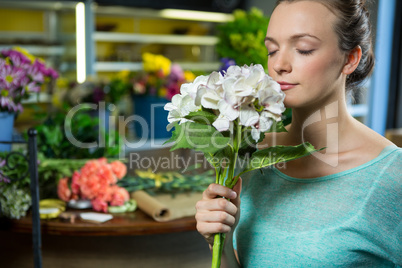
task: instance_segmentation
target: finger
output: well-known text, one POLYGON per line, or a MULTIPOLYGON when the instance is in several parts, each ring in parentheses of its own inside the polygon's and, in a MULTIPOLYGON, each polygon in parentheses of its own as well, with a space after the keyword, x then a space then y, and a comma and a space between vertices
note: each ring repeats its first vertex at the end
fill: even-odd
POLYGON ((236 184, 233 188, 234 189, 232 190, 236 192, 236 198, 235 198, 232 200, 233 204, 237 207, 239 207, 240 203, 240 197, 242 186, 242 180, 239 176, 239 178, 236 184))
POLYGON ((211 237, 213 237, 214 234, 219 233, 227 233, 231 231, 231 227, 225 224, 221 223, 215 223, 201 222, 197 222, 197 226, 196 227, 198 232, 202 235, 207 239, 211 237))
POLYGON ((233 199, 236 198, 237 194, 236 192, 229 188, 219 184, 213 183, 214 184, 210 184, 207 189, 203 192, 203 198, 208 199, 213 199, 219 196, 220 197, 224 197, 229 199, 233 199))
POLYGON ((201 212, 196 214, 195 217, 198 223, 199 222, 218 223, 222 223, 226 225, 231 226, 235 223, 235 217, 232 215, 223 211, 215 211, 211 212, 201 212))
POLYGON ((204 200, 198 201, 196 204, 196 208, 197 212, 222 211, 223 211, 231 215, 236 215, 238 208, 230 201, 224 198, 214 198, 216 199, 204 200))

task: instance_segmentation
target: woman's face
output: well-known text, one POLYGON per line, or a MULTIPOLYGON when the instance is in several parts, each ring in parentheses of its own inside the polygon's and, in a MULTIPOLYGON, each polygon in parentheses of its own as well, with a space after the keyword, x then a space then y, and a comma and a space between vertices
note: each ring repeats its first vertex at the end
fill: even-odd
POLYGON ((338 38, 333 29, 334 24, 337 18, 327 7, 314 1, 299 1, 292 3, 283 3, 276 7, 270 19, 265 43, 269 53, 268 62, 268 71, 270 76, 281 85, 282 90, 286 93, 285 104, 289 108, 319 107, 340 98, 339 93, 344 91, 345 76, 341 73, 346 60, 345 54, 341 52, 338 46, 338 38))

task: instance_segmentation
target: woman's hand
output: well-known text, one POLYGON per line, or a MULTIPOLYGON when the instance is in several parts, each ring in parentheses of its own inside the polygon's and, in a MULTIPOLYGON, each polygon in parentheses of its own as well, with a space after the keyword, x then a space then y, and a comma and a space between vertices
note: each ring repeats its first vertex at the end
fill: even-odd
POLYGON ((233 189, 217 184, 210 184, 208 188, 203 192, 203 196, 201 200, 197 202, 196 207, 197 212, 195 216, 197 223, 197 230, 203 236, 212 247, 215 233, 228 233, 232 231, 236 225, 239 213, 241 185, 241 179, 240 177, 233 189), (230 199, 229 202, 225 197, 230 199))

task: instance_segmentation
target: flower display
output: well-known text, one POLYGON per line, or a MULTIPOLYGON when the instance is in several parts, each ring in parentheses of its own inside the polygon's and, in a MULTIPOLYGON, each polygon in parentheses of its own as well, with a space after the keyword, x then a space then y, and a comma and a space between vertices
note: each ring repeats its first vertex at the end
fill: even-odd
POLYGON ((28 98, 30 94, 39 92, 42 85, 49 79, 55 79, 58 77, 58 73, 54 69, 46 67, 44 63, 40 59, 36 58, 27 52, 18 48, 13 49, 8 49, 0 51, 0 111, 8 111, 12 112, 23 111, 21 101, 28 98))
POLYGON ((116 185, 117 181, 121 179, 126 175, 127 171, 126 165, 125 165, 119 161, 115 161, 109 164, 106 158, 102 158, 94 160, 90 160, 82 167, 80 171, 75 171, 71 178, 63 178, 59 180, 57 192, 60 199, 66 201, 83 199, 90 200, 94 210, 99 211, 108 212, 108 205, 115 206, 121 206, 130 199, 129 194, 124 188, 122 188, 116 185))
MULTIPOLYGON (((257 64, 249 66, 230 66, 226 72, 213 72, 207 76, 199 76, 191 83, 182 84, 179 94, 172 96, 172 102, 165 104, 165 110, 169 111, 167 130, 174 128, 172 136, 167 142, 174 142, 172 149, 187 148, 202 152, 211 165, 215 170, 217 183, 233 188, 240 176, 249 171, 269 166, 280 162, 284 162, 304 156, 316 151, 311 144, 305 143, 295 146, 273 146, 258 150, 256 145, 263 140, 266 132, 283 132, 287 130, 283 126, 281 114, 285 111, 284 101, 285 95, 278 84, 265 73, 261 65, 257 64)), ((225 234, 216 234, 214 239, 212 267, 219 267, 225 234)))
POLYGON ((148 53, 143 53, 143 67, 144 71, 136 74, 132 80, 133 93, 136 95, 148 95, 162 97, 171 100, 172 97, 180 92, 180 88, 182 84, 193 80, 195 77, 193 73, 189 71, 184 71, 179 64, 172 63, 169 59, 161 55, 156 55, 148 53))

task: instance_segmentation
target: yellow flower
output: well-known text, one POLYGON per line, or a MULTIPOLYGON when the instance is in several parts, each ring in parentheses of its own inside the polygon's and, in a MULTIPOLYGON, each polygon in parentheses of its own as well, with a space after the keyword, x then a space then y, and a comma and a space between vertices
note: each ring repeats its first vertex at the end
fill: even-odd
POLYGON ((143 61, 143 67, 144 71, 149 72, 158 72, 156 71, 162 70, 163 71, 163 75, 166 76, 170 74, 171 62, 169 59, 161 55, 156 55, 149 53, 145 53, 142 55, 143 61))
POLYGON ((164 75, 166 76, 170 74, 171 62, 169 59, 161 55, 157 55, 155 64, 156 62, 157 70, 155 71, 162 70, 164 75))
POLYGON ((34 62, 36 58, 26 50, 20 47, 13 47, 13 49, 25 55, 31 62, 32 63, 34 62))
POLYGON ((184 70, 184 77, 186 81, 190 82, 194 81, 194 80, 196 77, 194 73, 190 71, 186 70, 185 72, 184 70))

